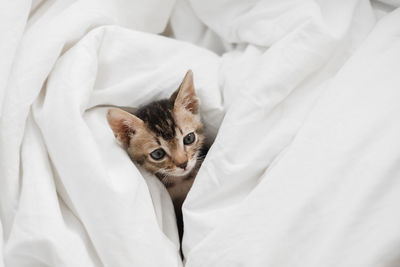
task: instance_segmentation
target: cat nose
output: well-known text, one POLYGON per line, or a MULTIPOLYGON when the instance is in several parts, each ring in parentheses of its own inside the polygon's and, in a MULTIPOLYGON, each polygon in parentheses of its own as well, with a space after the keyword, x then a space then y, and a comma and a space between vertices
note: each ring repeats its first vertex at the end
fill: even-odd
POLYGON ((183 169, 186 169, 188 161, 187 160, 184 162, 176 165, 179 167, 183 169))

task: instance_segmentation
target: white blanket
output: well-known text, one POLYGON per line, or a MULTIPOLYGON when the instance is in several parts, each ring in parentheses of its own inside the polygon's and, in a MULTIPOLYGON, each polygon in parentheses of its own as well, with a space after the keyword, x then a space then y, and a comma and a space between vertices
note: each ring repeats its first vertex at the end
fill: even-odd
POLYGON ((170 266, 331 267, 400 267, 400 1, 324 0, 260 0, 238 1, 210 0, 113 0, 23 1, 3 0, 0 7, 0 267, 79 266, 85 267, 170 266), (192 69, 209 140, 214 142, 183 207, 185 230, 183 245, 185 263, 180 261, 178 240, 172 205, 167 192, 158 180, 137 168, 117 143, 104 116, 109 106, 132 108, 171 95, 188 69, 192 69))

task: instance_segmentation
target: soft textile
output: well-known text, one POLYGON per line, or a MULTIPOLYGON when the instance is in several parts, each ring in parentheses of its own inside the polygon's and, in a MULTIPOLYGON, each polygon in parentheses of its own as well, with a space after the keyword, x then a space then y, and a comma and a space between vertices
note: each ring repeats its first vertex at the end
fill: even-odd
POLYGON ((395 267, 400 265, 400 104, 400 5, 399 1, 332 0, 228 1, 221 0, 75 1, 0 1, 0 210, 0 267, 79 266, 92 267, 153 266, 232 266, 327 267, 332 266, 395 267), (108 107, 117 106, 130 110, 151 101, 169 96, 177 87, 188 69, 192 68, 208 140, 213 143, 183 207, 185 230, 183 242, 184 263, 180 258, 178 239, 172 204, 164 187, 158 180, 133 164, 126 153, 117 143, 105 117, 108 107))

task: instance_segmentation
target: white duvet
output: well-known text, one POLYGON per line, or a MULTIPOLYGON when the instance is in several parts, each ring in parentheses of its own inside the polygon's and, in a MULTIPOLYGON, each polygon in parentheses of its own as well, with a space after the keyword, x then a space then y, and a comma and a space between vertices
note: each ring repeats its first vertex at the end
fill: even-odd
POLYGON ((242 1, 210 0, 27 1, 2 0, 0 7, 0 267, 82 267, 168 266, 331 267, 400 267, 400 1, 324 0, 246 0, 242 1), (167 192, 157 179, 139 171, 116 141, 104 115, 110 106, 133 108, 170 95, 176 89, 187 69, 192 69, 209 140, 214 141, 183 207, 185 228, 183 247, 185 262, 181 263, 173 208, 167 192))

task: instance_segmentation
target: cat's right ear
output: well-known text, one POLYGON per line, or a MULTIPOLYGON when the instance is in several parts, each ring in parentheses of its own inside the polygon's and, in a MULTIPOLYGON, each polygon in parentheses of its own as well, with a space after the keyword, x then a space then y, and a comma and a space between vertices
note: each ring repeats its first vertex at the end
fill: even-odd
POLYGON ((174 110, 182 110, 184 109, 189 111, 194 114, 197 114, 198 112, 199 105, 199 101, 195 93, 193 78, 193 72, 190 70, 188 70, 181 84, 177 90, 172 94, 169 100, 170 102, 174 104, 174 110))
POLYGON ((136 116, 129 113, 118 108, 113 108, 108 110, 107 117, 108 122, 110 126, 114 133, 114 134, 118 141, 122 143, 125 147, 129 146, 130 139, 140 128, 144 127, 144 122, 136 116))

